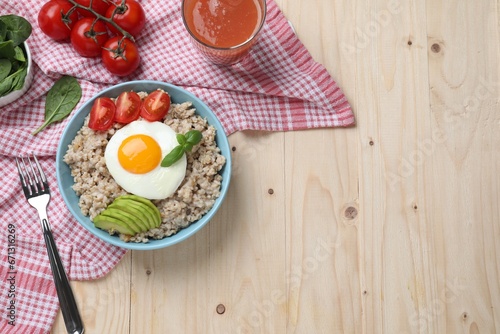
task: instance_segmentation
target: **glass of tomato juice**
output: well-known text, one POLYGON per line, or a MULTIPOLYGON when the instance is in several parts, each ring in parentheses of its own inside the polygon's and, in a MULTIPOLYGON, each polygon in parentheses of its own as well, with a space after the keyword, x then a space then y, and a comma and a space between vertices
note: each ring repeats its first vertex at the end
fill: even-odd
POLYGON ((249 52, 251 47, 255 43, 264 24, 266 15, 266 0, 182 0, 182 19, 194 45, 208 60, 215 64, 222 65, 229 65, 237 63, 249 52))

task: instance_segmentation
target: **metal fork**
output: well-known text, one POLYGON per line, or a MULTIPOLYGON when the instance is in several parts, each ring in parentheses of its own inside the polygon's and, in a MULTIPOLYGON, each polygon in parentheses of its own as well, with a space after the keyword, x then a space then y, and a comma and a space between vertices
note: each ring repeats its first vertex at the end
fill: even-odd
POLYGON ((20 178, 23 190, 29 204, 36 209, 39 215, 54 281, 62 312, 67 332, 71 334, 80 334, 84 333, 84 329, 72 290, 57 249, 51 230, 47 214, 47 207, 50 200, 50 193, 48 183, 45 175, 35 155, 32 153, 32 160, 29 155, 26 158, 21 156, 16 158, 16 163, 20 178))

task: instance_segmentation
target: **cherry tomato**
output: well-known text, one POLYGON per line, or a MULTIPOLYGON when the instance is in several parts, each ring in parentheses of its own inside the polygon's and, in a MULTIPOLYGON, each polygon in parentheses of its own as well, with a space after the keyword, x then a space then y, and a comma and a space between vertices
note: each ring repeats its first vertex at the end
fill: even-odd
MULTIPOLYGON (((92 5, 92 9, 99 14, 103 16, 105 16, 107 10, 110 6, 110 2, 106 0, 93 0, 92 5)), ((93 13, 87 10, 80 8, 76 9, 80 15, 87 17, 95 17, 93 13)), ((88 8, 90 7, 90 4, 91 0, 75 0, 75 2, 88 8)))
POLYGON ((94 130, 101 131, 108 130, 112 125, 114 120, 115 110, 116 108, 114 102, 110 98, 106 97, 98 97, 95 101, 90 112, 90 117, 88 127, 94 130))
POLYGON ((137 93, 131 91, 129 92, 122 92, 118 97, 115 103, 116 105, 115 121, 121 123, 127 124, 133 121, 138 119, 140 114, 141 98, 137 93))
POLYGON ((121 36, 116 36, 109 39, 105 44, 102 53, 102 58, 103 64, 108 71, 118 76, 125 76, 130 74, 136 70, 140 63, 140 57, 137 46, 130 40, 121 36))
POLYGON ((73 27, 78 19, 78 15, 76 11, 71 11, 70 15, 67 15, 70 10, 73 6, 71 3, 65 0, 53 0, 45 3, 40 10, 38 14, 38 23, 40 28, 46 35, 55 40, 64 40, 69 38, 73 27))
MULTIPOLYGON (((111 5, 108 9, 105 16, 113 19, 113 21, 123 29, 135 37, 141 32, 144 27, 146 22, 146 18, 145 13, 141 5, 137 1, 133 0, 126 0, 123 8, 121 5, 121 0, 116 1, 117 6, 111 5)), ((108 23, 108 27, 110 31, 116 34, 120 34, 119 30, 118 30, 112 25, 108 23)))
POLYGON ((105 23, 101 21, 97 21, 94 23, 95 19, 88 17, 86 17, 79 20, 72 29, 70 37, 72 46, 79 55, 86 57, 96 57, 102 54, 102 47, 108 39, 107 29, 105 23))
POLYGON ((141 111, 140 115, 144 118, 149 121, 156 121, 160 120, 164 118, 168 112, 170 105, 170 96, 166 93, 160 90, 156 90, 148 95, 144 100, 141 106, 141 111))

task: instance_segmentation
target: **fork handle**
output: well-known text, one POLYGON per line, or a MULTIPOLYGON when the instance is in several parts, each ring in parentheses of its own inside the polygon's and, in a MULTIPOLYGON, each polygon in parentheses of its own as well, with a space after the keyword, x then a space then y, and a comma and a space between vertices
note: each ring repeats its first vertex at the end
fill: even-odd
POLYGON ((47 219, 43 218, 41 221, 46 246, 55 284, 56 289, 61 309, 67 332, 70 334, 84 334, 84 328, 71 287, 62 263, 47 219))

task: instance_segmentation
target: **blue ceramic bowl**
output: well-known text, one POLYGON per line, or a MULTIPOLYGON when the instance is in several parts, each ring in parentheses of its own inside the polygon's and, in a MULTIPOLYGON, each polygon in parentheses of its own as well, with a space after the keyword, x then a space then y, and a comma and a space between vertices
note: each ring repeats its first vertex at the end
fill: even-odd
POLYGON ((212 111, 198 98, 191 93, 173 85, 161 82, 144 80, 127 82, 116 85, 100 92, 82 106, 75 114, 66 126, 59 143, 56 158, 56 171, 59 190, 69 210, 81 225, 97 237, 111 244, 128 249, 141 250, 149 250, 158 249, 173 245, 186 239, 194 234, 210 221, 220 207, 226 195, 231 177, 231 157, 229 144, 227 138, 220 122, 212 111), (89 113, 95 99, 100 96, 117 97, 121 92, 133 90, 137 92, 141 91, 150 92, 160 88, 168 92, 173 103, 181 103, 187 101, 191 101, 196 109, 196 113, 207 120, 212 125, 216 128, 216 143, 227 160, 220 173, 222 177, 221 194, 211 209, 199 220, 181 230, 175 235, 158 240, 151 240, 147 243, 124 242, 118 237, 95 227, 88 216, 83 215, 78 204, 79 198, 72 188, 74 181, 69 167, 63 160, 69 144, 72 142, 78 131, 83 125, 85 118, 89 113))

